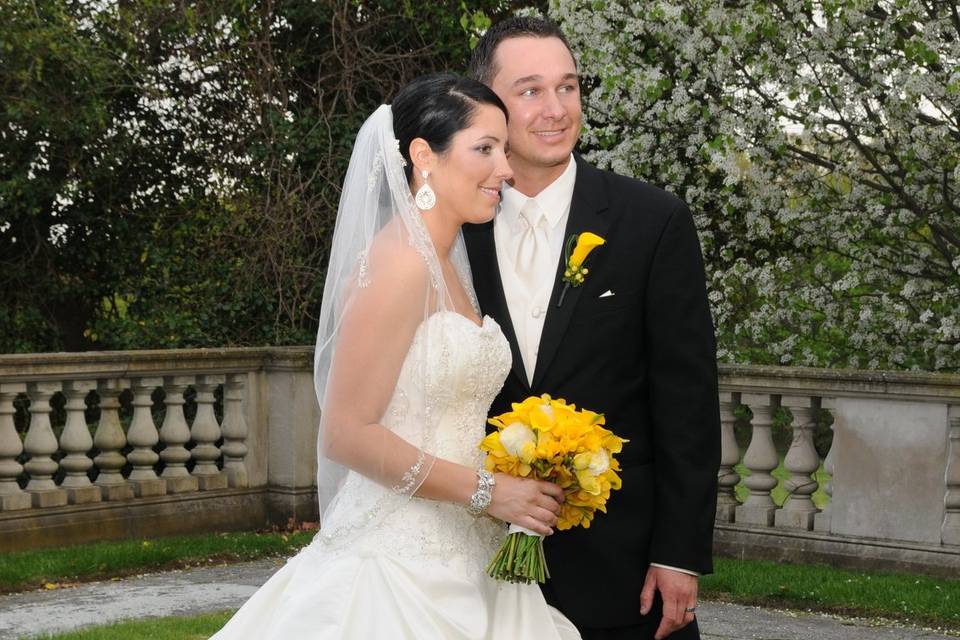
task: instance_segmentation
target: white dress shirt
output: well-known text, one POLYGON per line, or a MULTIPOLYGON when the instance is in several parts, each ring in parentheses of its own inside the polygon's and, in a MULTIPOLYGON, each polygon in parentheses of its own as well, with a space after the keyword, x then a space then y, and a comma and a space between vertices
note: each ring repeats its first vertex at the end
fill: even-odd
MULTIPOLYGON (((569 215, 576 176, 576 163, 571 153, 567 167, 559 177, 532 199, 504 182, 499 213, 494 220, 494 234, 497 258, 505 297, 529 384, 532 384, 541 336, 557 269, 565 243, 564 235, 569 215), (532 292, 523 284, 517 274, 516 261, 520 240, 526 228, 527 222, 520 212, 530 199, 534 200, 543 216, 542 227, 550 252, 551 269, 541 274, 532 292)), ((651 562, 655 566, 697 576, 696 572, 651 562)))
POLYGON ((499 214, 494 220, 494 234, 497 258, 507 305, 517 339, 528 381, 532 383, 541 335, 558 265, 565 241, 564 234, 569 214, 576 175, 576 163, 571 155, 567 167, 558 178, 532 199, 504 182, 499 214), (551 269, 538 275, 536 285, 532 291, 522 284, 517 274, 516 259, 521 237, 526 229, 527 222, 520 213, 529 199, 534 200, 543 216, 541 231, 545 234, 549 251, 551 269))

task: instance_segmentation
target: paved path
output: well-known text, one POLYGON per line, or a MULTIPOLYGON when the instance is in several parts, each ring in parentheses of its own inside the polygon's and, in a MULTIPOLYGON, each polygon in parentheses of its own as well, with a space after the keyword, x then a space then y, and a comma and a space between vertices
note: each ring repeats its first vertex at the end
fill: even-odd
MULTIPOLYGON (((141 617, 145 611, 156 617, 195 614, 237 608, 283 561, 266 560, 242 564, 177 571, 81 585, 71 588, 0 596, 0 640, 15 640, 35 635, 69 630, 84 626, 101 625, 126 618, 141 617)), ((698 613, 704 640, 945 640, 958 637, 927 630, 897 626, 877 626, 865 621, 844 619, 830 616, 779 611, 715 602, 701 602, 698 613)))

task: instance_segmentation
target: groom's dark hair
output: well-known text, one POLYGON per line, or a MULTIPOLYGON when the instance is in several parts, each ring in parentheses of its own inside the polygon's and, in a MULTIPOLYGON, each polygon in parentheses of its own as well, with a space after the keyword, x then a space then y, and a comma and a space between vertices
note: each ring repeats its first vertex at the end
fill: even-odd
POLYGON ((468 75, 490 87, 499 69, 495 62, 495 52, 501 42, 507 39, 520 37, 557 38, 564 44, 576 63, 576 58, 566 37, 561 30, 558 25, 546 19, 537 17, 512 17, 499 22, 492 26, 480 39, 472 54, 468 69, 468 75))

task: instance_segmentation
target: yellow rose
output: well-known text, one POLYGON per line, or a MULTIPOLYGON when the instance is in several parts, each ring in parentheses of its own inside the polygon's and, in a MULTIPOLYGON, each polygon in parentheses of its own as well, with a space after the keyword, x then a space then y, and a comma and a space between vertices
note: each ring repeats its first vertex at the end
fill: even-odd
POLYGON ((582 490, 592 495, 599 495, 602 489, 601 484, 597 476, 590 473, 589 469, 578 470, 576 474, 578 483, 582 490))

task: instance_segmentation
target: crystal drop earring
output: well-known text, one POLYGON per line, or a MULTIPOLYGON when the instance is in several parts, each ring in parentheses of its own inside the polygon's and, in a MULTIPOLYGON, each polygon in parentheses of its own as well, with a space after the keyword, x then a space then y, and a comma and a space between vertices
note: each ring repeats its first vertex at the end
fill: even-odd
POLYGON ((429 174, 428 170, 422 170, 421 174, 424 181, 422 186, 418 190, 415 195, 415 201, 418 208, 423 211, 432 209, 436 203, 436 194, 427 182, 429 174))

